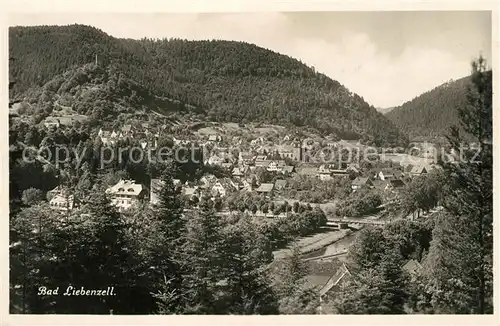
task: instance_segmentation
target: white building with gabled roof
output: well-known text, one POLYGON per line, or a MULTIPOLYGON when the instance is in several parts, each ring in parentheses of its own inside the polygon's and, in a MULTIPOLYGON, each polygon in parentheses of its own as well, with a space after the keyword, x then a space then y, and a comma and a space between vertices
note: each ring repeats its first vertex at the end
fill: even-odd
POLYGON ((135 181, 131 180, 125 180, 121 179, 118 183, 111 187, 106 190, 106 193, 110 195, 112 205, 116 206, 120 211, 128 209, 132 206, 136 204, 145 197, 146 193, 146 189, 143 185, 135 183, 135 181))

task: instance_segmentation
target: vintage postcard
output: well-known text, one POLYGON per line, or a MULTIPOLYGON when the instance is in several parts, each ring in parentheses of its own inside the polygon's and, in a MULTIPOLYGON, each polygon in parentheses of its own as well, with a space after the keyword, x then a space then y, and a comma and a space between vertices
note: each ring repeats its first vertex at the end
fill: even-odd
POLYGON ((40 9, 15 6, 6 13, 5 74, 8 79, 8 112, 5 116, 5 164, 6 260, 8 266, 3 287, 7 325, 64 324, 125 324, 316 323, 411 323, 496 324, 495 291, 493 168, 494 71, 498 57, 498 17, 494 2, 440 7, 406 6, 370 7, 368 2, 353 6, 256 3, 190 7, 180 4, 180 8, 138 3, 70 6, 56 1, 40 9))

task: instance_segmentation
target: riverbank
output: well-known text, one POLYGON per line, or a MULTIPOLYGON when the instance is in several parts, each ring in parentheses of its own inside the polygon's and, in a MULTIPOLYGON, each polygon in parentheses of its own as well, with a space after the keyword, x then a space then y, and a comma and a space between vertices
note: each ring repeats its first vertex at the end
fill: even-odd
MULTIPOLYGON (((356 228, 344 229, 336 229, 322 228, 325 230, 323 231, 307 237, 300 238, 296 243, 300 249, 300 251, 304 258, 309 258, 313 256, 318 256, 318 253, 323 250, 331 254, 335 243, 342 243, 345 248, 354 240, 355 233, 363 227, 357 226, 356 228), (341 241, 344 239, 349 239, 349 241, 341 241)), ((285 248, 280 249, 273 252, 274 258, 276 260, 285 258, 291 254, 291 247, 290 245, 285 248)))

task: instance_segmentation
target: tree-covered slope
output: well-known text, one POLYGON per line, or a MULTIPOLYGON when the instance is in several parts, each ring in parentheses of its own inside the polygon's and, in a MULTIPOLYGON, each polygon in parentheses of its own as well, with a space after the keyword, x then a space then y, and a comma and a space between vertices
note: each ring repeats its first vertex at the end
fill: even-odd
POLYGON ((30 116, 34 116, 36 121, 42 119, 52 113, 59 114, 66 112, 76 113, 90 117, 94 121, 113 122, 118 115, 123 114, 138 116, 150 113, 153 111, 161 113, 173 113, 182 114, 187 112, 200 113, 197 108, 185 104, 180 101, 158 96, 146 88, 120 73, 114 64, 105 67, 91 63, 79 67, 75 66, 62 74, 57 75, 41 87, 35 86, 22 93, 18 98, 22 101, 24 112, 30 116))
POLYGON ((431 139, 444 136, 449 133, 449 127, 459 124, 458 113, 458 108, 465 108, 467 105, 467 92, 470 81, 470 77, 465 77, 458 80, 449 82, 441 85, 409 101, 385 114, 388 118, 402 130, 405 130, 411 138, 426 138, 431 139))
POLYGON ((10 27, 9 55, 14 58, 10 68, 10 79, 17 81, 10 93, 12 98, 21 96, 33 86, 42 86, 68 71, 95 61, 96 53, 99 66, 106 70, 111 66, 119 73, 156 96, 177 100, 197 108, 197 113, 203 112, 207 119, 217 121, 249 122, 256 121, 287 125, 309 126, 326 133, 333 133, 342 138, 358 138, 377 145, 404 144, 407 140, 405 135, 387 119, 359 96, 350 92, 340 84, 297 60, 248 43, 228 41, 189 41, 176 39, 152 40, 116 39, 95 28, 81 25, 66 26, 10 27))

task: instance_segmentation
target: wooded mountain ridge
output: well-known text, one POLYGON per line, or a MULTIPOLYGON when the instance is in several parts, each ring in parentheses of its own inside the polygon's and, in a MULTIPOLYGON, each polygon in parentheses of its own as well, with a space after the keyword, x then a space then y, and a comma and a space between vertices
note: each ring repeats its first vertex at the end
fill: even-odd
MULTIPOLYGON (((47 84, 60 86, 67 82, 61 78, 73 78, 74 85, 89 89, 98 85, 103 98, 113 101, 107 94, 114 87, 113 94, 121 96, 126 93, 134 98, 131 105, 138 101, 148 107, 148 98, 168 99, 168 103, 177 103, 187 113, 201 115, 209 121, 256 122, 312 127, 324 134, 334 134, 343 139, 360 139, 366 143, 381 146, 393 145, 402 146, 408 142, 406 135, 372 106, 337 82, 292 58, 248 43, 229 41, 189 41, 177 39, 154 40, 146 38, 139 40, 113 38, 95 27, 79 25, 59 26, 12 27, 9 30, 9 54, 12 59, 9 71, 9 79, 16 82, 10 93, 11 98, 23 98, 37 87, 47 88, 47 84), (120 84, 104 88, 104 81, 107 77, 117 81, 126 81, 127 90, 122 92, 120 84), (88 80, 82 75, 91 71, 103 76, 88 80), (88 64, 97 60, 99 67, 89 68, 88 64)), ((71 87, 64 89, 51 89, 60 96, 79 91, 71 87)), ((104 115, 112 114, 114 109, 110 109, 104 115)))
POLYGON ((468 89, 471 83, 471 77, 467 76, 462 78, 444 83, 420 95, 385 114, 392 122, 402 130, 405 130, 411 139, 416 138, 430 140, 440 139, 449 134, 450 127, 459 125, 458 109, 467 107, 467 99, 468 89))

